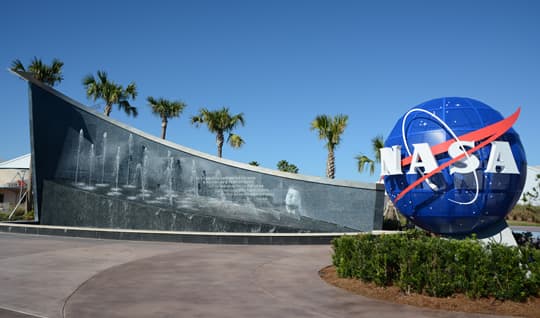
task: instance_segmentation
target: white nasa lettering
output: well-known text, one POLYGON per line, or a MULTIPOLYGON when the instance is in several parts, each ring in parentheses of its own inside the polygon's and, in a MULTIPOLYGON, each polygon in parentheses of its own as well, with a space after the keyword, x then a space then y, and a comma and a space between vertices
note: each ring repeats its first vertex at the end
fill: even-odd
MULTIPOLYGON (((520 174, 510 147, 509 143, 504 141, 495 141, 491 143, 491 149, 485 173, 520 174)), ((415 174, 423 168, 423 173, 428 173, 438 168, 437 162, 427 142, 418 144, 413 144, 414 150, 411 160, 410 168, 407 174, 415 174)), ((400 146, 392 146, 392 148, 385 147, 380 149, 381 161, 381 176, 403 174, 401 167, 400 146)), ((475 155, 470 155, 460 160, 455 164, 450 167, 450 174, 457 173, 462 174, 474 172, 479 167, 480 163, 479 159, 475 155)), ((474 141, 458 141, 451 144, 448 149, 448 153, 451 158, 455 158, 463 154, 465 150, 460 146, 471 148, 475 146, 474 141)))
POLYGON ((428 173, 434 170, 438 167, 437 163, 430 148, 428 143, 421 143, 419 144, 413 144, 414 150, 411 161, 410 168, 407 174, 413 174, 417 173, 417 169, 424 168, 423 172, 428 173))
POLYGON ((381 148, 380 151, 381 165, 382 175, 402 175, 401 162, 401 146, 396 145, 389 148, 381 148))
POLYGON ((508 142, 494 141, 492 144, 490 155, 487 166, 486 171, 492 173, 515 174, 519 174, 519 172, 513 155, 510 146, 508 142), (500 167, 500 171, 497 171, 497 167, 500 167))
MULTIPOLYGON (((479 167, 480 163, 479 159, 473 155, 469 155, 452 165, 449 170, 450 174, 458 173, 461 174, 471 173, 475 171, 479 167)), ((451 158, 455 158, 462 154, 466 151, 466 150, 460 146, 463 145, 463 147, 474 148, 475 144, 474 141, 462 141, 458 142, 452 143, 448 150, 448 153, 451 158)))

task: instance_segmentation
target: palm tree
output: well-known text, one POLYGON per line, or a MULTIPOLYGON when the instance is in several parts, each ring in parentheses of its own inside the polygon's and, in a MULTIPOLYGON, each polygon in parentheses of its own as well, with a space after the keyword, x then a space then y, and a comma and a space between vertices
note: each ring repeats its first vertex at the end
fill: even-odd
POLYGON ((112 110, 112 105, 117 104, 120 109, 124 110, 127 115, 133 115, 135 118, 138 114, 136 107, 131 105, 128 100, 130 98, 134 100, 136 98, 137 94, 136 86, 134 82, 131 83, 124 89, 122 85, 117 84, 109 80, 105 71, 97 71, 97 80, 94 76, 90 74, 83 78, 83 84, 86 90, 86 94, 88 98, 93 98, 93 100, 102 99, 105 103, 104 114, 109 117, 112 110))
MULTIPOLYGON (((375 164, 380 164, 381 160, 380 149, 384 147, 384 139, 382 135, 378 135, 371 139, 371 144, 374 160, 365 155, 360 154, 354 158, 358 160, 358 171, 362 174, 368 165, 370 174, 373 175, 375 171, 375 164)), ((384 210, 383 213, 383 217, 385 220, 394 218, 398 222, 400 222, 398 211, 393 204, 392 200, 385 200, 384 210)), ((381 181, 382 177, 378 180, 381 181)), ((398 227, 401 225, 398 223, 398 227)))
POLYGON ((370 175, 373 175, 375 171, 375 163, 379 164, 381 161, 380 153, 380 149, 384 147, 384 139, 382 135, 377 135, 376 137, 372 138, 371 143, 374 159, 372 159, 367 156, 363 154, 360 154, 354 158, 358 160, 358 172, 363 173, 365 169, 369 166, 370 175))
POLYGON ((298 173, 299 170, 297 166, 293 164, 288 163, 288 161, 284 160, 280 160, 277 164, 278 171, 279 170, 285 172, 294 173, 298 173))
POLYGON ((54 86, 56 83, 60 83, 63 79, 62 70, 64 63, 58 59, 53 59, 51 65, 44 64, 41 60, 36 57, 35 56, 26 69, 19 59, 14 60, 11 65, 11 70, 19 72, 27 72, 31 73, 34 78, 50 86, 54 86))
POLYGON ((326 146, 328 153, 326 172, 327 177, 334 180, 335 172, 335 158, 334 151, 336 146, 340 143, 341 135, 344 131, 347 125, 348 117, 347 115, 340 114, 332 117, 325 115, 319 115, 311 122, 311 130, 318 130, 319 139, 327 141, 326 146))
POLYGON ((153 113, 161 117, 162 121, 162 129, 161 138, 165 139, 167 127, 168 119, 175 117, 179 117, 182 112, 187 105, 181 101, 170 101, 163 98, 155 99, 152 97, 148 97, 147 100, 152 109, 153 113))
POLYGON ((228 142, 232 148, 239 148, 246 142, 238 135, 232 133, 233 129, 237 127, 240 123, 243 127, 245 123, 244 120, 243 113, 231 115, 228 108, 224 107, 221 110, 211 111, 205 108, 199 109, 199 114, 191 118, 191 123, 199 127, 199 125, 205 123, 209 131, 216 134, 216 140, 218 157, 222 158, 222 150, 224 142, 224 134, 228 133, 227 143, 228 142))

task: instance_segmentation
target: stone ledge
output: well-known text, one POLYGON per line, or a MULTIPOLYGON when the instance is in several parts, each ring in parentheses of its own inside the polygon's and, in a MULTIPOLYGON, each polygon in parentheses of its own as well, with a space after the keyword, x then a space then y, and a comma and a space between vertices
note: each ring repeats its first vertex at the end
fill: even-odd
MULTIPOLYGON (((43 225, 8 223, 0 223, 0 232, 29 234, 36 235, 46 235, 103 239, 127 240, 140 241, 155 241, 189 243, 220 244, 243 244, 266 245, 307 245, 330 244, 332 239, 338 237, 345 235, 356 235, 363 232, 333 233, 243 233, 221 232, 186 232, 164 231, 133 230, 129 229, 116 229, 81 227, 75 227, 43 225)), ((386 233, 386 231, 375 231, 372 233, 379 234, 386 233)))

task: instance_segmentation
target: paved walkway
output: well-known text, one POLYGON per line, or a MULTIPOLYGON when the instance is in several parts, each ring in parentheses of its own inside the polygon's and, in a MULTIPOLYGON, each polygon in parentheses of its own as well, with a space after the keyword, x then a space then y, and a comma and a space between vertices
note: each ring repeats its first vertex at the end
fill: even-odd
POLYGON ((514 226, 510 225, 511 229, 517 231, 529 232, 533 232, 540 233, 540 226, 514 226))
POLYGON ((373 300, 352 294, 329 285, 319 278, 318 270, 330 263, 331 248, 327 246, 287 246, 219 245, 118 241, 27 235, 22 234, 0 233, 0 317, 78 317, 261 317, 401 317, 493 317, 489 316, 436 311, 373 300))

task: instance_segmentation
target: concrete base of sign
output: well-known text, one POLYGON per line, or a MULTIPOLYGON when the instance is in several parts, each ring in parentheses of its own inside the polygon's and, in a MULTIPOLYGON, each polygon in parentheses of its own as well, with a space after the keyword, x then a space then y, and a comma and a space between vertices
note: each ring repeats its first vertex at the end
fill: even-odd
MULTIPOLYGON (((512 231, 504 219, 491 226, 483 230, 475 232, 476 237, 482 242, 486 244, 492 243, 496 243, 501 244, 508 246, 513 246, 518 247, 517 243, 512 233, 512 231)), ((463 239, 467 236, 452 236, 452 238, 463 239)))
POLYGON ((502 244, 508 246, 512 246, 516 247, 518 246, 516 241, 512 233, 512 231, 508 226, 501 231, 500 232, 493 235, 492 236, 481 239, 481 241, 487 244, 490 243, 497 243, 502 244))

